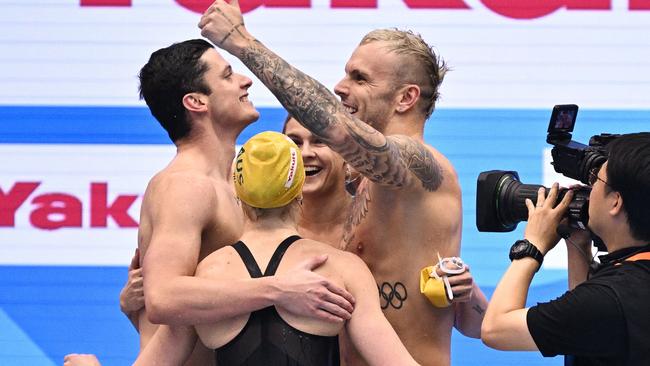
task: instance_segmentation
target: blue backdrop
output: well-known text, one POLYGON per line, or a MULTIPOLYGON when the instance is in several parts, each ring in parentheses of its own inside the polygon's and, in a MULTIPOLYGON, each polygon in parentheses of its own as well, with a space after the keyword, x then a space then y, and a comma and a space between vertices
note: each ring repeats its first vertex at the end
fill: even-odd
MULTIPOLYGON (((0 266, 0 365, 42 365, 61 364, 66 353, 96 353, 104 365, 124 365, 134 361, 138 347, 137 334, 128 321, 119 311, 118 294, 126 278, 126 267, 18 266, 0 266)), ((523 224, 513 233, 478 233, 475 223, 476 178, 481 171, 496 169, 517 170, 523 183, 542 183, 542 151, 549 146, 545 142, 550 109, 443 109, 436 111, 426 127, 425 140, 445 154, 457 168, 463 192, 464 220, 462 256, 470 265, 477 281, 489 296, 508 263, 507 252, 511 243, 522 235, 523 224)), ((15 107, 0 107, 0 144, 168 144, 169 140, 145 107, 15 107)), ((452 350, 452 365, 562 365, 561 358, 544 359, 536 353, 522 352, 500 352, 488 349, 478 340, 467 339, 454 332, 452 350)), ((579 113, 574 140, 586 143, 591 135, 603 132, 621 133, 648 130, 649 111, 586 110, 579 113)), ((540 270, 529 295, 529 305, 557 297, 566 290, 566 273, 562 270, 540 270)), ((261 130, 279 130, 284 116, 283 110, 275 108, 261 108, 262 119, 241 134, 239 144, 261 130)))

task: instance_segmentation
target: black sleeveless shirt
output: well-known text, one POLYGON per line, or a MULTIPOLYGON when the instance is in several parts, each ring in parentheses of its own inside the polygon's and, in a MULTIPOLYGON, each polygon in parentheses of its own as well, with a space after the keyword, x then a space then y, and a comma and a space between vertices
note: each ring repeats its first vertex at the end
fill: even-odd
MULTIPOLYGON (((285 366, 339 366, 339 352, 337 336, 322 336, 306 333, 292 327, 281 318, 273 305, 251 313, 248 321, 240 333, 233 339, 225 345, 215 350, 215 358, 219 366, 247 366, 262 365, 285 366)), ((245 244, 240 241, 232 245, 242 259, 251 277, 255 278, 274 275, 284 254, 289 246, 301 238, 294 235, 284 240, 278 247, 271 258, 263 275, 252 254, 245 244)))

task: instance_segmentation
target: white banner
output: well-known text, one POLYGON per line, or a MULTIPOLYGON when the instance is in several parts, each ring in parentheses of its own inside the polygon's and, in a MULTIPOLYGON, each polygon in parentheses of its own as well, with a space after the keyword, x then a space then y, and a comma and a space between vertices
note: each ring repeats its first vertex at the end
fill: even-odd
MULTIPOLYGON (((547 107, 560 103, 576 103, 584 108, 647 109, 650 104, 650 22, 650 0, 518 0, 383 0, 241 0, 247 25, 254 35, 290 62, 332 88, 343 75, 344 64, 361 37, 370 30, 381 27, 408 28, 420 33, 435 47, 453 69, 443 84, 441 107, 547 107)), ((210 2, 202 0, 23 0, 3 2, 0 20, 0 105, 139 105, 137 73, 152 52, 177 41, 200 37, 197 25, 201 12, 210 2)), ((252 100, 259 106, 279 106, 274 97, 258 82, 251 90, 252 100)), ((250 74, 230 56, 236 70, 250 74)))
POLYGON ((97 265, 127 265, 137 245, 137 228, 142 195, 150 178, 170 161, 176 151, 173 145, 34 145, 0 144, 0 156, 7 157, 0 172, 0 258, 0 264, 97 265))

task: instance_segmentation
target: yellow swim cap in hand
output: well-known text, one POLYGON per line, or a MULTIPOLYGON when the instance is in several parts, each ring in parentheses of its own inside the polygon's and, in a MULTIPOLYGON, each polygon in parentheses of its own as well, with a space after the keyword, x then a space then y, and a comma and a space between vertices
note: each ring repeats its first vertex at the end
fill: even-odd
POLYGON ((420 290, 423 295, 428 298, 433 305, 440 308, 448 307, 451 303, 448 299, 445 286, 443 279, 436 275, 432 275, 436 270, 436 266, 429 266, 421 269, 420 280, 420 290))
POLYGON ((466 271, 466 266, 460 257, 453 257, 441 258, 438 253, 438 263, 433 266, 429 266, 422 269, 420 275, 420 290, 423 295, 428 298, 433 305, 440 308, 448 307, 451 303, 454 297, 448 277, 448 275, 455 275, 460 274, 466 271), (444 273, 443 276, 438 276, 437 269, 444 273))

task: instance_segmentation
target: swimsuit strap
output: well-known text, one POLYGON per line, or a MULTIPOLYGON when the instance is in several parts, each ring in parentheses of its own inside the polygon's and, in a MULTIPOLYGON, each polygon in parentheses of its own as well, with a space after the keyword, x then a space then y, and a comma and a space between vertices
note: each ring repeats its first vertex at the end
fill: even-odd
POLYGON ((287 238, 277 247, 268 264, 264 274, 262 274, 261 270, 250 250, 241 240, 236 243, 231 245, 238 253, 246 267, 252 279, 253 278, 257 278, 265 276, 270 276, 274 275, 284 254, 290 245, 302 238, 296 234, 287 238))
POLYGON ((302 238, 297 235, 292 235, 284 240, 276 249, 267 266, 264 276, 270 276, 274 275, 276 271, 283 256, 290 245, 302 238))

